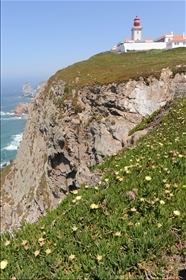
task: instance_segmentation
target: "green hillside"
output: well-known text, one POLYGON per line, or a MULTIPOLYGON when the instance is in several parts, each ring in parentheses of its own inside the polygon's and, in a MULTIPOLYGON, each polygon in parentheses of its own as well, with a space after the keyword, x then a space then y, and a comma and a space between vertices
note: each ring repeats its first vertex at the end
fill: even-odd
POLYGON ((75 87, 79 88, 84 85, 97 83, 98 84, 106 84, 114 82, 121 83, 119 82, 127 81, 130 79, 138 79, 141 75, 145 79, 151 75, 159 78, 163 67, 164 68, 169 67, 173 71, 173 75, 186 69, 186 48, 177 48, 170 50, 155 50, 136 52, 118 53, 110 52, 106 52, 98 54, 84 61, 78 62, 68 67, 58 71, 55 75, 50 78, 50 82, 60 79, 65 80, 67 84, 67 88, 75 87), (78 80, 75 79, 78 77, 78 80), (176 67, 179 65, 180 67, 176 67))
MULTIPOLYGON (((101 165, 96 167, 102 175, 102 179, 96 187, 83 186, 69 195, 59 205, 56 209, 50 212, 35 224, 24 224, 22 230, 15 232, 13 237, 8 233, 1 236, 1 279, 96 279, 177 279, 178 269, 183 269, 186 262, 186 143, 186 98, 180 98, 173 101, 174 105, 169 112, 152 132, 138 141, 136 146, 125 149, 116 155, 106 159, 101 165)), ((104 77, 108 83, 111 77, 115 80, 118 67, 124 71, 117 75, 117 80, 123 79, 137 75, 154 73, 159 73, 160 68, 185 63, 186 55, 186 49, 179 49, 171 51, 158 52, 119 54, 107 53, 98 55, 84 62, 72 66, 57 73, 58 77, 66 75, 67 80, 71 69, 75 72, 75 66, 83 74, 80 69, 83 63, 88 67, 84 73, 96 74, 100 82, 104 82, 104 77), (112 62, 109 67, 98 63, 102 56, 113 58, 112 62), (114 75, 98 75, 97 68, 106 70, 107 67, 113 70, 114 75), (124 60, 131 71, 126 76, 124 60), (149 58, 156 56, 151 62, 144 60, 145 56, 149 58), (91 61, 95 61, 95 68, 88 66, 91 61), (146 64, 150 66, 148 73, 143 68, 146 64), (118 65, 115 69, 114 57, 117 58, 118 65), (169 54, 169 64, 166 58, 169 54)))

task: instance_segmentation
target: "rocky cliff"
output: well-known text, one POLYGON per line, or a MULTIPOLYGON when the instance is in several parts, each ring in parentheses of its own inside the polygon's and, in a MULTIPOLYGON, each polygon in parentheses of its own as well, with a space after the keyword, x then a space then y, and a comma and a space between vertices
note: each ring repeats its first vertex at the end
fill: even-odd
POLYGON ((34 101, 16 159, 11 168, 11 170, 3 183, 2 194, 3 200, 1 204, 2 210, 1 230, 4 231, 20 225, 20 221, 26 221, 33 222, 46 213, 46 209, 51 209, 55 207, 61 199, 63 199, 66 193, 75 188, 79 188, 81 184, 93 184, 99 179, 99 175, 91 173, 90 168, 96 164, 101 162, 103 158, 118 152, 127 145, 128 137, 128 132, 142 120, 142 118, 151 114, 162 106, 168 101, 178 96, 186 96, 186 77, 185 73, 178 73, 173 77, 172 72, 168 69, 163 69, 159 80, 152 75, 144 81, 142 76, 138 81, 134 80, 130 80, 119 84, 113 83, 105 85, 87 85, 77 89, 68 90, 63 80, 53 79, 53 82, 48 82, 34 101))

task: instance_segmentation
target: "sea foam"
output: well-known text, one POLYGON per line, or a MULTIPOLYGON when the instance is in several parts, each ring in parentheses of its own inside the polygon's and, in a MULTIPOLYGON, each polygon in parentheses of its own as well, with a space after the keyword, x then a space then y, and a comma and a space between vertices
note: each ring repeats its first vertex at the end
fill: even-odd
POLYGON ((8 112, 0 111, 0 116, 11 115, 15 115, 15 113, 8 112))
POLYGON ((17 150, 18 147, 22 139, 22 134, 18 134, 16 135, 12 135, 12 140, 10 144, 4 148, 4 150, 8 150, 9 151, 13 150, 17 150))

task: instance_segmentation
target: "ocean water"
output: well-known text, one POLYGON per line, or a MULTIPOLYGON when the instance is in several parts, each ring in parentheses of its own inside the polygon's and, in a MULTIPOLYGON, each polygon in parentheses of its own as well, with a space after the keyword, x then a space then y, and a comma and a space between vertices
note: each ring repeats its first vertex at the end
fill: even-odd
POLYGON ((0 169, 5 164, 11 163, 10 161, 15 159, 17 153, 17 149, 22 139, 22 135, 25 127, 28 116, 26 114, 20 117, 10 112, 15 108, 19 102, 26 103, 30 102, 30 99, 21 96, 22 92, 22 84, 18 85, 19 84, 6 83, 8 84, 2 84, 1 89, 1 110, 0 114, 1 126, 1 156, 0 169))

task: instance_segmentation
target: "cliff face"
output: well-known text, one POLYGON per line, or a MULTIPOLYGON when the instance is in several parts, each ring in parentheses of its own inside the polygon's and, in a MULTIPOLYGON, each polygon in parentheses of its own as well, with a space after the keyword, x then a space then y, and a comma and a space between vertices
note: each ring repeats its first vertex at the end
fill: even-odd
POLYGON ((186 96, 186 75, 182 74, 178 74, 173 78, 170 69, 164 69, 159 80, 153 77, 148 77, 148 84, 144 82, 143 77, 138 81, 131 80, 125 83, 117 84, 85 86, 78 90, 67 91, 65 84, 62 80, 54 81, 50 86, 48 85, 42 90, 34 101, 16 159, 3 185, 2 191, 1 232, 20 225, 20 221, 26 221, 33 222, 46 213, 46 209, 53 209, 65 195, 72 189, 80 187, 81 184, 93 184, 99 179, 99 175, 90 173, 90 167, 102 161, 104 157, 109 156, 117 152, 127 145, 127 138, 129 130, 141 122, 142 118, 151 114, 162 106, 168 101, 178 96, 186 96))

